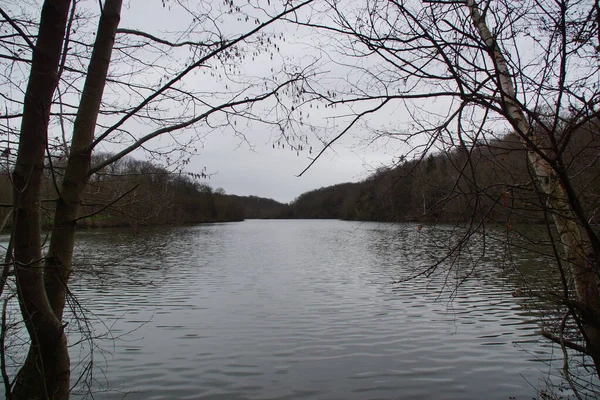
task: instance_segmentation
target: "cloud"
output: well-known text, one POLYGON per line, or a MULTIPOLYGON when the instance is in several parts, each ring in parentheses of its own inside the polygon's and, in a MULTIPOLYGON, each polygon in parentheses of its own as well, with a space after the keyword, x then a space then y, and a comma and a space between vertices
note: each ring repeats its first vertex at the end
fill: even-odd
MULTIPOLYGON (((288 146, 284 149, 273 149, 272 144, 268 142, 258 143, 259 138, 254 141, 252 150, 247 144, 240 144, 238 139, 232 135, 224 134, 214 134, 206 138, 202 152, 191 163, 190 170, 200 170, 205 167, 212 175, 208 183, 215 188, 222 187, 228 193, 242 195, 254 195, 273 198, 282 202, 290 202, 303 192, 321 187, 349 181, 355 181, 365 178, 370 169, 364 164, 364 157, 343 146, 336 146, 335 151, 329 151, 301 177, 296 176, 310 163, 309 154, 305 152, 297 155, 295 151, 290 151, 288 146)), ((377 155, 371 154, 369 160, 377 160, 377 155)))

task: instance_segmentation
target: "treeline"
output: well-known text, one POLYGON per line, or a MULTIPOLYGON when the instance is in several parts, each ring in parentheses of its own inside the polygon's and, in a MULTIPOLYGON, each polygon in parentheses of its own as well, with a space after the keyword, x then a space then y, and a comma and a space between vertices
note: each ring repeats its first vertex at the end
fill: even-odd
POLYGON ((265 198, 254 196, 247 196, 229 195, 229 197, 242 206, 245 219, 272 219, 283 218, 289 213, 289 205, 281 203, 269 198, 265 198))
MULTIPOLYGON (((173 173, 153 163, 132 158, 124 158, 93 175, 87 187, 80 210, 80 217, 76 224, 82 227, 99 227, 165 225, 175 225, 193 223, 240 221, 246 218, 272 218, 281 213, 283 205, 272 200, 252 196, 248 197, 228 195, 221 189, 215 190, 205 182, 204 176, 181 173, 173 173)), ((44 224, 49 225, 53 218, 51 211, 57 198, 57 188, 61 183, 62 169, 57 161, 44 180, 42 202, 44 224)), ((9 171, 5 166, 0 172, 0 218, 4 219, 9 213, 12 202, 12 187, 9 171)), ((95 155, 95 162, 99 162, 110 154, 95 155)), ((11 226, 9 218, 6 227, 11 226)))
MULTIPOLYGON (((403 222, 401 221, 452 222, 484 219, 501 223, 537 223, 549 218, 547 207, 543 206, 547 199, 540 195, 527 163, 527 156, 519 139, 512 134, 498 139, 479 143, 474 146, 455 147, 451 151, 431 153, 421 159, 405 160, 391 168, 382 168, 361 182, 339 184, 303 193, 289 205, 262 197, 229 195, 221 189, 213 190, 201 176, 183 173, 175 174, 150 162, 126 157, 93 175, 86 190, 78 222, 81 227, 135 226, 237 221, 248 219, 305 218, 403 222)), ((564 150, 564 167, 573 184, 572 194, 597 224, 595 210, 600 210, 600 139, 596 133, 600 124, 592 123, 578 130, 564 150)), ((51 209, 57 198, 55 187, 61 183, 61 164, 57 162, 44 181, 42 207, 46 224, 52 221, 51 209)), ((5 165, 0 172, 0 223, 9 213, 13 192, 8 171, 5 165)), ((109 154, 96 155, 96 163, 109 154)))
POLYGON ((80 213, 82 217, 79 225, 93 227, 114 226, 161 225, 175 225, 189 223, 237 221, 244 220, 243 207, 220 191, 216 191, 193 175, 182 173, 173 173, 148 161, 125 158, 111 165, 93 176, 88 185, 80 213))
MULTIPOLYGON (((452 151, 431 153, 420 159, 406 160, 391 168, 382 168, 362 182, 338 184, 304 193, 295 200, 283 217, 292 218, 334 218, 352 220, 391 221, 428 221, 451 222, 483 219, 505 224, 530 223, 541 222, 550 215, 544 214, 546 198, 537 189, 527 162, 527 156, 519 139, 512 134, 502 138, 478 143, 474 146, 457 146, 452 151)), ((600 210, 600 166, 597 158, 600 153, 600 140, 597 135, 598 124, 594 123, 580 129, 570 141, 570 146, 564 149, 564 166, 573 183, 573 193, 584 209, 594 216, 593 210, 600 210)))

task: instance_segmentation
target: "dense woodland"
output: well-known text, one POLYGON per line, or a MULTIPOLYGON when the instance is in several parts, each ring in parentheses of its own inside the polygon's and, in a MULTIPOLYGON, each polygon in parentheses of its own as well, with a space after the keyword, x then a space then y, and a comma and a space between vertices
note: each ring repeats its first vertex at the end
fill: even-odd
MULTIPOLYGON (((504 224, 537 223, 544 221, 543 200, 537 193, 519 140, 511 134, 503 138, 445 152, 430 153, 422 158, 404 161, 393 167, 380 169, 363 181, 354 183, 343 183, 303 193, 289 205, 266 198, 225 194, 223 189, 213 189, 207 182, 206 176, 171 172, 150 162, 137 160, 129 157, 115 163, 94 175, 88 186, 83 203, 83 212, 78 224, 83 227, 134 226, 238 221, 249 219, 311 218, 380 221, 465 222, 483 217, 490 221, 504 224)), ((566 149, 568 169, 585 208, 593 211, 600 207, 600 167, 597 162, 600 151, 600 143, 593 133, 597 128, 594 124, 581 129, 570 148, 566 149)), ((61 177, 47 175, 44 184, 44 218, 47 225, 51 222, 51 206, 57 197, 54 182, 61 177)), ((11 186, 8 174, 4 169, 1 176, 0 203, 6 205, 11 203, 11 186)), ((1 215, 6 215, 9 208, 4 207, 1 215)))
MULTIPOLYGON (((503 224, 538 223, 545 219, 543 204, 546 200, 535 189, 522 144, 515 135, 508 135, 491 141, 483 141, 473 146, 458 146, 452 151, 429 153, 421 158, 405 161, 391 168, 382 168, 362 182, 340 184, 322 188, 302 194, 291 205, 284 217, 291 218, 335 218, 352 220, 392 221, 455 222, 485 219, 503 224)), ((566 166, 584 208, 595 218, 595 212, 600 206, 600 166, 597 161, 600 153, 600 142, 597 136, 598 123, 594 122, 580 129, 571 141, 571 146, 565 149, 566 166)))
MULTIPOLYGON (((280 216, 286 206, 273 200, 252 196, 226 195, 223 189, 212 189, 205 175, 173 173, 164 168, 147 161, 142 161, 129 157, 112 164, 94 175, 88 184, 82 203, 81 216, 78 221, 78 226, 90 228, 99 227, 162 225, 239 221, 245 218, 271 218, 280 216)), ((46 174, 43 185, 43 224, 47 226, 51 225, 53 206, 57 198, 56 186, 60 185, 60 166, 55 166, 56 175, 46 174)), ((0 204, 7 206, 12 203, 12 186, 9 175, 5 169, 0 176, 0 204)), ((3 217, 8 214, 9 207, 5 207, 0 211, 3 217)), ((96 157, 109 157, 108 153, 96 157)), ((10 220, 6 220, 6 227, 10 226, 10 220)))

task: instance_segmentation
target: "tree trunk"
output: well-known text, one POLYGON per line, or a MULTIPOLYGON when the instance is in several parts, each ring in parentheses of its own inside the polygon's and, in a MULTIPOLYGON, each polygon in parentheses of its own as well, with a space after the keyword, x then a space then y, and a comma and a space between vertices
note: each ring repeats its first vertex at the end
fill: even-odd
POLYGON ((89 175, 92 147, 97 118, 105 85, 117 28, 119 23, 122 0, 106 0, 102 12, 94 46, 75 122, 71 146, 66 169, 56 207, 54 222, 45 269, 45 285, 48 298, 55 314, 58 318, 62 318, 66 299, 66 292, 69 276, 72 270, 72 258, 79 207, 89 175))
POLYGON ((565 256, 576 291, 577 299, 587 312, 582 316, 586 349, 595 364, 596 373, 600 378, 600 330, 593 316, 600 315, 600 293, 598 287, 598 277, 596 273, 595 257, 588 257, 581 227, 577 222, 577 218, 565 188, 551 164, 540 154, 542 145, 516 100, 514 87, 508 65, 502 52, 479 10, 476 0, 467 0, 466 4, 469 8, 472 21, 480 36, 484 42, 491 57, 497 74, 502 106, 509 121, 519 134, 524 146, 528 151, 528 160, 537 178, 537 182, 547 199, 548 210, 552 213, 554 222, 565 252, 565 256))
POLYGON ((13 235, 15 270, 20 308, 31 341, 30 350, 26 363, 19 373, 14 388, 13 399, 67 399, 69 390, 69 359, 66 339, 61 322, 54 314, 46 296, 42 269, 40 207, 40 195, 44 166, 44 158, 52 97, 56 86, 57 74, 70 4, 70 0, 47 0, 43 5, 37 42, 33 51, 30 76, 25 95, 17 159, 13 173, 14 191, 13 221, 14 231, 13 235))
MULTIPOLYGON (((59 335, 46 328, 40 336, 48 339, 47 346, 33 346, 34 339, 25 363, 19 374, 13 397, 15 399, 65 399, 69 398, 70 380, 70 364, 66 339, 61 324, 66 298, 67 284, 71 269, 74 239, 78 209, 83 191, 87 184, 92 142, 116 32, 120 17, 121 0, 107 0, 104 6, 94 47, 74 127, 72 143, 65 174, 56 207, 55 217, 48 255, 45 262, 44 275, 41 274, 41 255, 36 258, 36 292, 43 296, 45 314, 50 316, 59 335), (59 385, 42 387, 40 383, 44 376, 52 376, 60 373, 61 380, 59 385), (51 352, 40 357, 40 349, 51 352)), ((41 235, 38 228, 37 236, 38 242, 41 235)), ((41 157, 43 169, 43 147, 41 157)))

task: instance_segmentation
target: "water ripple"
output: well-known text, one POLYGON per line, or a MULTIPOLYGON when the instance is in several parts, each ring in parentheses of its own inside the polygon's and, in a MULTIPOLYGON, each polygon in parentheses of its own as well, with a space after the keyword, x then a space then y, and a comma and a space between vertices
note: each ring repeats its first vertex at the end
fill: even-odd
POLYGON ((535 336, 536 323, 519 298, 510 294, 516 288, 491 258, 455 292, 443 291, 465 276, 434 275, 394 284, 424 262, 425 238, 393 224, 353 223, 337 221, 250 221, 239 223, 141 231, 136 237, 119 230, 101 230, 80 234, 74 288, 82 303, 105 323, 95 325, 98 334, 111 330, 110 340, 97 342, 107 360, 102 369, 107 379, 99 379, 97 399, 137 399, 482 399, 532 398, 534 386, 544 377, 543 366, 538 360, 548 355, 535 336))

